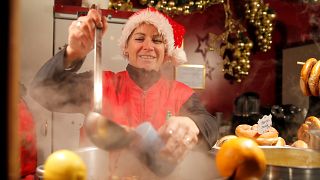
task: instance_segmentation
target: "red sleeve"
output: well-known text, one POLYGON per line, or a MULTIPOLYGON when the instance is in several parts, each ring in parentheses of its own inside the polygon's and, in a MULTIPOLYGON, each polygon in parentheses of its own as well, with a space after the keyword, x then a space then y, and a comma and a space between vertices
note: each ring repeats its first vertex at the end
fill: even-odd
POLYGON ((37 156, 36 137, 35 126, 32 115, 28 108, 26 104, 23 100, 20 100, 19 105, 19 129, 20 145, 20 149, 21 177, 23 177, 31 174, 35 174, 35 172, 37 164, 37 156))

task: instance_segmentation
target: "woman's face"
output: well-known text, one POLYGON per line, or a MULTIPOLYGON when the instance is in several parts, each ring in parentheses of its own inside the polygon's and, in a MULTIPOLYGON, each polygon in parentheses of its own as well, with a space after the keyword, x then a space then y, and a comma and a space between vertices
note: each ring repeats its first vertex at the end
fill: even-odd
POLYGON ((128 55, 129 64, 133 65, 135 67, 139 68, 143 68, 146 70, 152 70, 159 71, 160 67, 164 61, 165 53, 165 44, 163 36, 160 34, 155 26, 151 24, 147 24, 143 23, 135 29, 129 37, 125 50, 128 55))

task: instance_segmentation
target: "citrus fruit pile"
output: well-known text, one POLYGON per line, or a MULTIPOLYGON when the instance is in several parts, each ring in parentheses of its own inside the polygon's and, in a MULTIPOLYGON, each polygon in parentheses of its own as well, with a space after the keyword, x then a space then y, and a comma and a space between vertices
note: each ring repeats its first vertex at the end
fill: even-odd
POLYGON ((261 179, 265 172, 266 168, 266 161, 265 154, 255 141, 247 138, 237 137, 239 138, 233 138, 223 143, 216 156, 216 165, 219 172, 221 176, 225 177, 239 180, 252 179, 261 179))

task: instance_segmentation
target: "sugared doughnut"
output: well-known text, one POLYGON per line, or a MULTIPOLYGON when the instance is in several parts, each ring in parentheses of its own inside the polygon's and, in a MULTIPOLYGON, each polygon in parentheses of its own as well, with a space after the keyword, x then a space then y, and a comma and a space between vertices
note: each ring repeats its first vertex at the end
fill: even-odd
POLYGON ((311 94, 308 84, 308 80, 313 67, 317 62, 318 61, 314 58, 311 58, 307 60, 303 66, 300 73, 300 88, 303 94, 303 95, 308 96, 312 95, 311 94))
POLYGON ((251 125, 245 124, 241 124, 237 126, 235 130, 235 133, 238 137, 242 137, 253 138, 258 134, 257 129, 253 129, 251 125))
POLYGON ((318 88, 319 84, 320 70, 320 61, 318 61, 312 68, 310 75, 308 79, 308 84, 311 94, 311 95, 315 96, 319 96, 319 86, 318 88))
POLYGON ((237 136, 241 137, 245 137, 250 138, 254 140, 260 145, 275 145, 278 140, 278 132, 275 128, 271 127, 268 130, 268 131, 262 134, 259 134, 258 131, 258 125, 256 124, 252 126, 246 124, 242 124, 237 126, 235 132, 237 136))

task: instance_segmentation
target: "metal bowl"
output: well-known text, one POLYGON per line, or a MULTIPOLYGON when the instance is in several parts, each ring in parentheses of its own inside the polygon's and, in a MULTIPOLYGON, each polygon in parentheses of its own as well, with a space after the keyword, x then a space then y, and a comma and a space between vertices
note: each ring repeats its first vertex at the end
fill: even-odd
MULTIPOLYGON (((136 177, 136 179, 171 180, 177 180, 175 179, 184 180, 196 179, 207 180, 219 180, 224 179, 219 176, 215 166, 215 162, 214 157, 210 154, 203 151, 191 151, 186 157, 175 169, 171 174, 165 177, 153 178, 136 177)), ((75 150, 84 161, 87 166, 88 172, 88 180, 101 180, 110 179, 109 164, 108 166, 109 153, 96 147, 88 147, 75 150)), ((135 168, 138 166, 140 166, 139 161, 135 161, 129 156, 125 154, 124 161, 128 164, 132 164, 127 167, 130 168, 135 168), (126 160, 127 158, 132 160, 126 160), (134 164, 134 166, 131 165, 134 164)), ((144 176, 148 172, 143 172, 144 176)))
MULTIPOLYGON (((152 178, 147 179, 165 180, 177 180, 175 179, 184 180, 196 179, 207 180, 214 180, 221 179, 216 170, 215 165, 214 157, 212 155, 195 151, 191 151, 188 155, 175 169, 170 175, 166 177, 152 178)), ((88 172, 88 180, 104 180, 110 178, 109 166, 108 165, 109 153, 96 147, 88 147, 75 150, 84 161, 87 166, 88 172)), ((132 164, 127 168, 136 168, 141 165, 139 161, 135 161, 129 155, 125 155, 123 160, 119 160, 119 162, 125 162, 128 164, 132 164), (131 159, 126 161, 125 159, 131 159)), ((146 179, 142 177, 134 177, 137 179, 146 179)), ((145 171, 144 174, 148 174, 145 171)))
POLYGON ((287 147, 265 147, 261 149, 265 152, 267 163, 267 169, 265 175, 263 179, 276 179, 305 180, 319 179, 320 175, 320 152, 314 150, 308 149, 297 148, 287 147))

